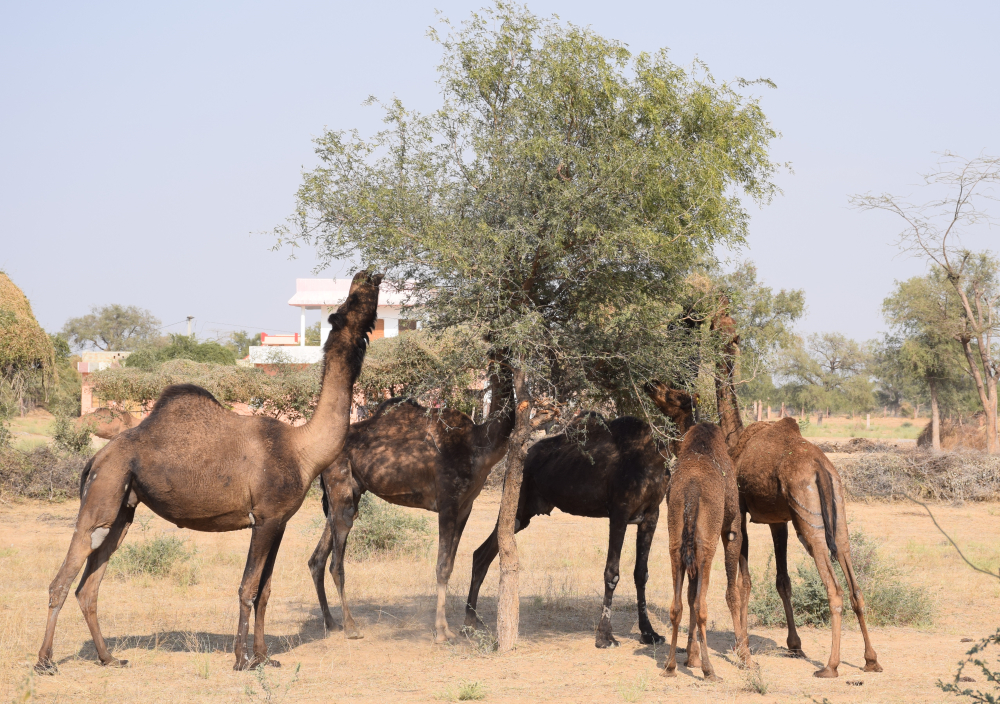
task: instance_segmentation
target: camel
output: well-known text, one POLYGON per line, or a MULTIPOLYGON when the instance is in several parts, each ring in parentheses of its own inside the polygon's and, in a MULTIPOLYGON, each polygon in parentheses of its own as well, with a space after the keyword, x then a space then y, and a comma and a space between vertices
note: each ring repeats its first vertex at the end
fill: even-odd
POLYGON ((492 407, 500 412, 491 414, 483 423, 476 424, 464 413, 451 409, 427 409, 412 400, 393 398, 382 403, 371 417, 350 427, 342 454, 322 473, 323 507, 328 521, 309 563, 327 630, 336 628, 327 601, 324 583, 324 564, 331 553, 330 570, 342 604, 344 633, 349 640, 362 637, 350 612, 344 590, 344 552, 361 496, 367 491, 391 503, 436 512, 438 516, 437 602, 435 643, 442 643, 455 637, 448 626, 446 616, 446 594, 459 543, 473 506, 492 468, 505 456, 513 425, 514 391, 510 372, 494 361, 494 371, 491 375, 492 407))
POLYGON ((381 276, 362 271, 354 277, 347 300, 328 318, 332 329, 325 344, 321 390, 313 417, 298 428, 264 416, 240 416, 225 410, 208 391, 193 385, 174 385, 163 391, 146 420, 115 437, 86 464, 81 477, 81 506, 67 555, 49 589, 49 607, 44 638, 35 669, 41 674, 54 674, 53 641, 57 618, 73 581, 85 561, 87 563, 76 594, 102 664, 121 667, 128 663, 110 655, 97 622, 97 594, 110 557, 123 541, 140 502, 179 527, 212 532, 251 529, 250 549, 239 593, 240 616, 234 650, 236 671, 278 662, 269 659, 264 638, 264 620, 275 559, 287 521, 299 508, 312 481, 340 454, 348 429, 353 385, 364 359, 369 332, 373 331, 381 276), (247 654, 250 608, 255 610, 253 658, 247 654))
POLYGON ((709 659, 706 633, 707 613, 707 597, 713 559, 720 535, 723 543, 727 581, 726 600, 731 612, 738 652, 745 665, 750 664, 746 621, 742 619, 742 596, 740 590, 740 557, 742 541, 737 481, 723 434, 716 425, 701 423, 689 429, 683 438, 671 476, 668 494, 668 525, 674 596, 670 612, 672 629, 671 646, 662 676, 676 676, 676 657, 679 626, 683 613, 682 592, 685 573, 688 578, 688 599, 690 614, 686 665, 692 669, 701 666, 706 681, 720 681, 709 659))
POLYGON ((744 429, 732 380, 739 339, 733 319, 724 311, 713 320, 712 327, 726 337, 726 354, 721 362, 716 387, 720 423, 736 470, 739 487, 743 537, 741 566, 743 599, 742 611, 744 621, 747 616, 751 583, 747 562, 748 555, 747 514, 754 523, 768 524, 771 530, 777 571, 776 588, 783 604, 788 628, 787 645, 791 653, 802 656, 801 641, 796 631, 791 604, 791 584, 787 570, 787 525, 790 520, 799 539, 815 562, 828 595, 831 613, 832 647, 828 664, 813 675, 828 679, 839 675, 843 591, 835 576, 831 559, 839 562, 848 582, 851 605, 858 619, 865 646, 865 672, 882 672, 869 637, 864 614, 864 600, 857 582, 851 558, 843 486, 838 472, 823 452, 802 437, 796 419, 788 417, 774 422, 757 422, 744 429))
MULTIPOLYGON (((670 474, 665 449, 648 424, 634 417, 626 416, 607 422, 597 414, 587 414, 576 421, 570 432, 543 439, 531 447, 526 458, 515 523, 515 532, 525 529, 535 515, 549 515, 554 507, 571 515, 610 519, 609 545, 604 575, 605 593, 595 644, 599 648, 617 647, 619 643, 611 633, 611 607, 614 591, 619 580, 619 559, 628 524, 637 524, 635 579, 641 642, 645 644, 662 643, 666 640, 654 631, 648 617, 645 594, 648 555, 670 474)), ((465 622, 469 628, 481 625, 476 609, 480 587, 498 551, 497 528, 475 552, 465 622)), ((681 433, 692 425, 693 409, 691 396, 682 393, 675 398, 677 405, 663 405, 681 433)))
POLYGON ((93 412, 77 418, 74 422, 78 429, 87 427, 94 436, 104 439, 110 440, 123 431, 133 427, 140 421, 128 411, 106 408, 99 408, 93 412))

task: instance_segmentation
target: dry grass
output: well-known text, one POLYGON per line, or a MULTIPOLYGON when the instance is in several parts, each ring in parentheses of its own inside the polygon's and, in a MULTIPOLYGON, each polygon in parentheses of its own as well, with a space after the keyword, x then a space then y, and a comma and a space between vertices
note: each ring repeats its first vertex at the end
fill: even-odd
MULTIPOLYGON (((516 652, 501 656, 465 637, 446 647, 432 645, 435 551, 346 564, 348 595, 365 639, 347 642, 339 632, 325 635, 306 563, 321 529, 319 500, 310 496, 289 526, 277 561, 268 618, 268 647, 284 668, 264 671, 274 701, 293 679, 296 663, 302 666, 284 701, 319 702, 362 700, 425 701, 450 690, 457 698, 462 684, 479 683, 490 702, 536 701, 611 702, 638 696, 640 701, 751 702, 823 701, 941 702, 935 680, 949 680, 968 647, 962 637, 978 638, 996 630, 992 615, 1000 612, 1000 586, 966 569, 924 516, 907 504, 850 504, 852 526, 880 539, 912 579, 930 592, 938 611, 932 628, 873 628, 873 640, 885 673, 860 673, 862 642, 856 630, 844 631, 841 679, 823 682, 810 675, 829 653, 830 632, 806 626, 800 631, 809 660, 783 658, 784 630, 753 627, 750 643, 766 674, 766 693, 747 692, 746 672, 737 668, 729 651, 732 639, 719 550, 709 593, 709 645, 722 683, 709 684, 683 666, 670 682, 658 676, 667 648, 639 644, 632 577, 635 527, 629 527, 612 622, 622 647, 611 650, 594 649, 594 630, 599 619, 608 521, 561 515, 537 518, 517 538, 521 556, 521 636, 516 652), (846 679, 864 681, 863 687, 847 687, 846 679)), ((133 665, 124 671, 99 668, 89 632, 71 595, 61 616, 54 652, 62 673, 53 678, 28 678, 41 639, 48 585, 65 555, 78 503, 74 498, 59 505, 30 500, 0 507, 3 540, 0 549, 0 641, 0 701, 12 700, 30 684, 36 701, 118 702, 248 702, 267 698, 256 673, 232 672, 232 640, 236 625, 238 587, 250 533, 213 534, 179 530, 141 508, 126 545, 160 535, 180 538, 196 556, 200 571, 197 585, 148 575, 104 580, 99 611, 110 648, 133 665)), ((1000 503, 936 506, 936 516, 975 561, 994 568, 1000 564, 1000 503)), ((473 552, 493 528, 499 503, 496 493, 478 499, 459 552, 447 605, 451 628, 459 631, 473 552)), ((665 522, 652 545, 648 588, 653 625, 664 635, 671 592, 665 522)), ((766 526, 749 526, 751 566, 758 571, 765 567, 771 539, 766 526)), ((494 565, 482 589, 480 603, 486 625, 494 627, 498 568, 494 565)), ((789 561, 794 566, 806 556, 796 541, 789 542, 789 561)), ((336 594, 328 579, 335 615, 339 621, 336 594)))

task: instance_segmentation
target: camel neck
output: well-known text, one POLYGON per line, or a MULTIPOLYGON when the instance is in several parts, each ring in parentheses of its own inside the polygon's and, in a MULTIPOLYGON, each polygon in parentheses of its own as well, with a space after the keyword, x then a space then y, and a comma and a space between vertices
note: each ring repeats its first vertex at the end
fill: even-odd
POLYGON ((719 362, 717 377, 715 381, 719 424, 724 434, 727 447, 731 449, 735 447, 744 428, 740 414, 738 399, 734 390, 735 358, 738 352, 734 344, 726 345, 724 359, 719 362))
POLYGON ((476 427, 482 435, 482 440, 480 446, 484 447, 487 455, 491 458, 498 453, 506 453, 507 443, 514 427, 514 420, 515 397, 512 374, 510 367, 494 361, 493 370, 490 376, 491 402, 491 415, 476 427), (499 413, 493 413, 493 409, 499 409, 499 413))

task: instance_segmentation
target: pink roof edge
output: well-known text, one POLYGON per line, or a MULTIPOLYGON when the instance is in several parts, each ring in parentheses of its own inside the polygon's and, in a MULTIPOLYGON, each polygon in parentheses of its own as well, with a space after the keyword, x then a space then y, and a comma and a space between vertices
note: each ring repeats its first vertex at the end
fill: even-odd
MULTIPOLYGON (((345 300, 350 289, 351 279, 314 279, 296 278, 296 293, 288 302, 289 306, 306 307, 314 307, 339 305, 345 300)), ((407 295, 406 291, 399 291, 387 284, 383 284, 380 289, 379 306, 400 306, 406 303, 407 295)))

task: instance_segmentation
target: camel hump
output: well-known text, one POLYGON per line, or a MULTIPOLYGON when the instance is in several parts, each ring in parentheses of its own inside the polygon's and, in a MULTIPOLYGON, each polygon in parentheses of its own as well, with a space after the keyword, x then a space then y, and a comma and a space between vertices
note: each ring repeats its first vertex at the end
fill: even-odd
POLYGON ((203 388, 193 384, 179 384, 166 387, 157 400, 152 410, 150 415, 155 414, 159 410, 161 410, 175 400, 182 398, 200 397, 217 405, 221 408, 222 406, 214 396, 210 392, 203 388))

